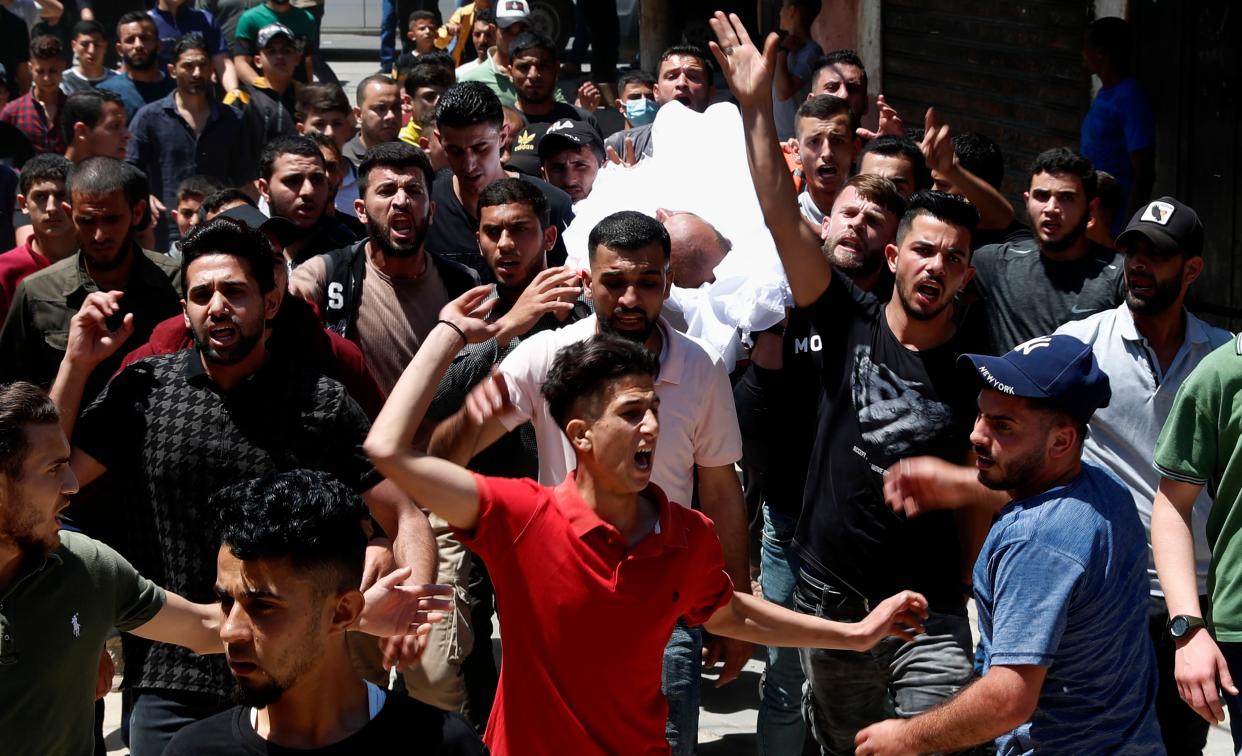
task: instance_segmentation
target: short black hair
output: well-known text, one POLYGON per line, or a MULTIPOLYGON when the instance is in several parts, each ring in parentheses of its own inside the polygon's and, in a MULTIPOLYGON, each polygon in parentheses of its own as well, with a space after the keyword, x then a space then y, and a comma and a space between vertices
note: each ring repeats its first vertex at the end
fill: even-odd
POLYGON ((979 219, 978 210, 966 199, 949 193, 929 190, 921 190, 912 195, 906 210, 899 223, 896 235, 896 242, 899 246, 915 219, 921 216, 930 216, 945 223, 963 228, 969 232, 973 238, 979 219))
POLYGON ((347 116, 353 113, 347 95, 339 84, 314 84, 303 86, 298 96, 296 118, 299 122, 303 122, 310 116, 310 111, 323 112, 339 112, 347 116))
POLYGON ((589 339, 569 345, 558 351, 541 389, 542 394, 548 403, 551 416, 563 431, 569 422, 586 411, 589 420, 598 416, 599 401, 606 387, 619 378, 636 375, 657 376, 659 367, 658 358, 638 342, 611 334, 598 334, 589 339))
POLYGON ((982 134, 975 132, 961 132, 953 135, 951 139, 956 157, 961 166, 993 187, 999 189, 1004 177, 1004 156, 998 144, 982 134))
POLYGON ((180 183, 177 190, 177 201, 179 202, 188 197, 196 197, 203 200, 226 187, 219 179, 201 174, 196 174, 187 178, 180 183))
POLYGON ((342 151, 336 144, 334 140, 323 133, 315 131, 309 131, 301 135, 311 140, 321 148, 322 155, 322 148, 328 148, 340 158, 344 157, 342 151))
POLYGON ((290 154, 316 158, 322 164, 324 163, 322 154, 317 144, 311 139, 303 135, 287 135, 276 138, 265 145, 260 156, 260 176, 266 180, 270 180, 274 169, 274 163, 280 155, 290 154))
POLYGON ((212 56, 205 39, 201 34, 195 32, 191 32, 176 39, 173 45, 170 60, 174 67, 186 52, 197 50, 202 52, 210 60, 212 56))
POLYGON ((153 18, 144 10, 133 10, 125 13, 119 18, 116 25, 117 35, 117 41, 121 40, 121 34, 120 30, 123 26, 135 23, 139 23, 148 24, 155 28, 158 36, 158 29, 153 18))
POLYGON ((40 60, 47 60, 59 58, 63 58, 63 46, 59 38, 48 34, 41 34, 32 38, 30 42, 29 51, 31 59, 40 60))
POLYGON ((398 86, 397 82, 385 73, 376 73, 366 77, 359 82, 356 89, 356 97, 355 101, 360 108, 365 99, 365 94, 368 87, 372 84, 379 84, 385 86, 398 86))
POLYGON ((813 96, 802 102, 795 113, 795 120, 802 118, 810 118, 818 120, 830 120, 844 115, 848 118, 850 126, 850 138, 854 139, 854 134, 860 123, 859 117, 850 107, 847 101, 833 95, 822 94, 813 96))
POLYGON ((221 488, 211 497, 209 508, 218 512, 220 543, 242 561, 288 558, 297 571, 316 583, 316 596, 355 591, 361 583, 367 540, 363 525, 369 513, 360 495, 326 472, 296 469, 285 472, 276 472, 221 488))
POLYGON ((81 20, 73 25, 71 32, 70 39, 74 40, 81 35, 92 35, 97 34, 107 39, 104 28, 101 24, 94 20, 81 20))
POLYGON ((429 159, 422 149, 402 141, 395 141, 376 145, 368 149, 358 167, 357 186, 359 196, 364 197, 369 184, 370 172, 377 167, 384 167, 398 170, 412 168, 418 168, 423 174, 427 192, 430 193, 435 174, 429 159))
POLYGON ((135 207, 138 203, 146 200, 150 194, 148 178, 142 171, 129 163, 106 156, 96 156, 78 163, 69 174, 66 187, 68 194, 78 193, 89 196, 103 196, 119 191, 123 193, 129 207, 135 207))
POLYGON ((1063 147, 1056 147, 1040 153, 1031 164, 1029 174, 1031 178, 1041 173, 1053 174, 1062 173, 1077 176, 1081 181, 1086 201, 1094 199, 1098 192, 1096 172, 1090 160, 1076 151, 1063 147))
POLYGON ((475 11, 474 22, 477 23, 481 22, 492 25, 496 24, 494 8, 487 8, 485 9, 479 9, 475 11))
POLYGON ((246 263, 264 295, 275 288, 274 266, 277 258, 271 245, 261 232, 233 218, 227 217, 217 217, 194 226, 181 241, 181 276, 185 286, 189 288, 188 268, 196 260, 207 255, 220 254, 232 256, 246 263))
POLYGON ((13 482, 21 478, 22 470, 30 445, 24 428, 31 425, 56 425, 59 421, 57 408, 46 392, 30 382, 19 381, 0 385, 0 472, 13 482))
POLYGON ((487 124, 499 129, 503 127, 504 117, 499 97, 489 88, 480 82, 466 81, 457 83, 450 87, 440 99, 436 109, 436 119, 439 127, 463 128, 480 124, 487 124))
POLYGON ((220 210, 224 205, 239 201, 245 202, 253 207, 257 207, 256 202, 248 195, 236 188, 224 188, 205 197, 199 208, 200 218, 203 218, 220 210))
POLYGON ((931 173, 926 163, 926 159, 919 145, 909 138, 887 134, 883 134, 867 142, 864 146, 859 156, 859 164, 866 154, 874 153, 879 155, 891 157, 905 157, 913 167, 915 182, 914 190, 931 188, 932 182, 931 173))
POLYGON ((858 53, 851 49, 837 49, 827 53, 815 61, 810 81, 813 83, 817 81, 821 70, 827 67, 843 63, 857 67, 861 73, 861 81, 864 91, 868 88, 868 78, 865 65, 858 53))
POLYGON ((665 262, 670 261, 671 243, 666 227, 654 218, 640 212, 629 210, 623 210, 607 216, 598 222, 591 230, 588 237, 588 251, 590 260, 594 260, 597 248, 601 245, 613 250, 635 251, 657 242, 661 245, 665 262))
POLYGON ((446 91, 456 82, 453 72, 436 63, 420 63, 412 68, 403 82, 404 91, 413 98, 418 90, 425 87, 440 87, 446 91))
POLYGON ((409 14, 407 21, 407 29, 413 26, 416 21, 425 20, 431 21, 434 24, 439 25, 437 14, 426 10, 415 10, 409 14))
POLYGON ((67 141, 72 139, 73 125, 80 122, 85 124, 88 128, 94 128, 103 117, 104 103, 112 103, 124 107, 123 100, 116 93, 106 90, 88 89, 70 94, 63 103, 60 117, 62 133, 67 141))
POLYGON ((555 43, 547 37, 534 31, 527 31, 519 34, 512 41, 509 48, 509 54, 511 59, 528 50, 535 49, 542 49, 547 51, 555 61, 557 57, 557 49, 555 43))
POLYGON ((1133 39, 1129 23, 1125 19, 1118 17, 1101 17, 1092 22, 1088 28, 1086 35, 1087 46, 1105 53, 1110 60, 1124 69, 1128 69, 1132 57, 1133 39))
POLYGON ((54 153, 43 153, 32 158, 25 163, 19 177, 20 194, 27 195, 37 182, 48 181, 56 181, 66 183, 69 175, 73 169, 72 163, 61 155, 54 153))
POLYGON ((507 177, 491 183, 479 195, 475 217, 481 218, 483 209, 487 207, 512 204, 524 204, 531 208, 539 222, 542 230, 550 225, 550 216, 549 205, 546 195, 534 184, 520 178, 507 177))
POLYGON ((658 74, 662 64, 674 56, 689 57, 695 57, 699 59, 703 66, 709 73, 713 71, 711 60, 706 50, 700 46, 687 44, 676 44, 664 50, 659 59, 656 70, 658 74))
POLYGON ((651 74, 641 69, 632 69, 621 74, 616 81, 616 88, 617 96, 620 97, 624 90, 625 86, 632 83, 638 83, 654 87, 656 80, 651 74))

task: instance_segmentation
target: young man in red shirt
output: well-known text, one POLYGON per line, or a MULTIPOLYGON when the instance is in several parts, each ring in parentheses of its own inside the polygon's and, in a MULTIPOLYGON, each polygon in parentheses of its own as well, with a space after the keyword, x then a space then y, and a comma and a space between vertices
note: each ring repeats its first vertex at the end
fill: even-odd
MULTIPOLYGON (((454 527, 465 544, 488 563, 496 588, 505 648, 498 693, 485 739, 493 754, 667 754, 666 705, 660 691, 663 649, 678 617, 718 634, 771 645, 866 649, 891 633, 908 637, 920 627, 926 604, 923 596, 907 591, 886 600, 858 624, 838 623, 796 613, 733 590, 712 523, 700 513, 669 502, 661 490, 649 483, 659 427, 654 379, 659 361, 639 343, 610 333, 566 347, 558 355, 542 389, 554 417, 574 447, 578 467, 555 489, 531 481, 478 476, 455 464, 415 452, 410 444, 447 367, 462 345, 492 338, 500 327, 481 319, 490 287, 478 287, 449 303, 393 391, 364 445, 380 472, 454 527)), ((548 312, 570 307, 572 303, 546 302, 548 312)))

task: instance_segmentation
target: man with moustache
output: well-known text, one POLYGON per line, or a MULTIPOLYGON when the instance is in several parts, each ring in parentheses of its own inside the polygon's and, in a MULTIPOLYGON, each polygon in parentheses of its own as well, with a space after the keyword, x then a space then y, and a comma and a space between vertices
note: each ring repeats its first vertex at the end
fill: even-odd
POLYGON ((1064 323, 1118 307, 1124 300, 1123 264, 1118 254, 1092 242, 1085 236, 1092 209, 1097 202, 1097 176, 1089 160, 1067 148, 1053 148, 1042 153, 1032 162, 1029 188, 1024 194, 1036 244, 1026 241, 1008 242, 979 249, 974 260, 977 272, 974 283, 982 298, 992 354, 1000 354, 1031 338, 1053 332, 1064 323))
POLYGON ((27 380, 42 386, 51 385, 65 353, 70 321, 90 292, 115 290, 124 292, 120 309, 133 315, 134 330, 122 346, 91 374, 86 386, 87 397, 93 397, 113 374, 127 352, 146 342, 156 324, 179 311, 180 269, 169 257, 142 249, 135 241, 136 228, 141 224, 148 194, 146 180, 136 168, 110 157, 95 157, 83 162, 68 176, 67 187, 70 201, 62 205, 62 211, 70 215, 77 232, 78 252, 22 280, 0 334, 0 380, 27 380))
POLYGON ((145 105, 162 99, 176 88, 175 80, 165 74, 159 63, 158 55, 161 43, 155 22, 145 11, 136 10, 124 14, 117 23, 116 29, 117 37, 116 48, 124 67, 124 74, 107 79, 97 84, 96 89, 113 92, 121 97, 129 120, 145 105))
POLYGON ((156 245, 161 250, 167 250, 180 234, 170 212, 162 212, 177 205, 177 190, 183 180, 195 175, 205 175, 219 180, 230 186, 242 186, 256 179, 250 133, 237 112, 216 100, 211 82, 212 63, 209 48, 200 36, 186 35, 174 43, 169 69, 176 81, 176 89, 161 100, 142 106, 129 125, 132 137, 126 149, 126 160, 143 171, 149 177, 153 197, 161 204, 161 217, 156 229, 156 245))
POLYGON ((402 142, 392 142, 367 150, 358 179, 361 198, 355 201, 355 213, 368 229, 367 239, 311 258, 292 271, 289 290, 319 307, 328 328, 358 343, 371 370, 387 394, 436 321, 440 307, 478 283, 472 271, 429 251, 424 245, 435 206, 429 195, 434 173, 423 151, 402 142))
POLYGON ((356 242, 356 235, 330 211, 332 187, 323 151, 313 138, 305 135, 280 137, 266 144, 260 154, 258 189, 269 215, 287 218, 294 226, 294 234, 284 245, 283 253, 291 269, 314 256, 356 242))
MULTIPOLYGON (((172 354, 154 356, 128 366, 78 417, 84 380, 133 329, 133 317, 119 317, 124 299, 118 290, 91 294, 92 316, 85 315, 52 389, 66 433, 75 440, 70 463, 82 486, 110 472, 126 481, 114 504, 121 519, 131 524, 124 551, 140 571, 159 575, 170 588, 197 601, 211 597, 216 549, 210 495, 225 485, 274 472, 303 468, 328 471, 363 497, 376 523, 393 541, 392 552, 399 564, 412 568, 411 582, 424 583, 434 576, 435 552, 426 519, 412 503, 383 480, 360 452, 369 422, 343 386, 303 363, 269 351, 270 322, 280 308, 271 247, 262 233, 228 217, 197 224, 183 242, 181 263, 187 291, 182 308, 195 345, 172 354)), ((161 643, 147 648, 127 643, 126 688, 134 692, 130 745, 134 756, 159 754, 180 727, 224 709, 233 683, 223 660, 198 658, 161 643)), ((381 563, 369 559, 362 583, 369 586, 377 578, 381 563)))
MULTIPOLYGON (((979 213, 963 199, 936 192, 916 193, 898 226, 894 243, 884 247, 887 266, 894 276, 893 295, 886 304, 854 285, 824 254, 819 228, 798 221, 799 211, 776 135, 772 97, 777 38, 771 34, 761 53, 737 19, 718 12, 710 22, 718 40, 711 48, 741 108, 748 160, 763 214, 790 283, 796 307, 802 309, 819 334, 822 354, 816 381, 818 412, 794 543, 801 558, 793 596, 798 611, 839 620, 857 621, 896 584, 917 586, 930 603, 926 631, 911 641, 887 640, 868 653, 803 649, 800 658, 809 683, 804 709, 812 732, 824 753, 852 753, 856 732, 897 712, 905 717, 933 708, 967 685, 973 677, 972 639, 966 609, 968 574, 988 524, 987 512, 961 518, 941 512, 936 520, 895 518, 883 503, 884 471, 895 461, 916 452, 964 462, 970 453, 969 426, 975 414, 973 396, 957 375, 955 361, 971 341, 958 327, 955 299, 972 277, 970 240, 979 213)), ((858 256, 845 235, 832 248, 846 263, 858 256)), ((840 145, 853 138, 853 131, 832 130, 840 145)))

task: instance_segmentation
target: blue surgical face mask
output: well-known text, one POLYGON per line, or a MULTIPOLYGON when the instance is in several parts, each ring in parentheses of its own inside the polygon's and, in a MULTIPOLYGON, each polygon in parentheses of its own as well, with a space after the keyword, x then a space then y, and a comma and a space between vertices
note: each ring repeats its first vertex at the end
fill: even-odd
POLYGON ((638 126, 648 124, 654 120, 658 107, 652 98, 642 97, 634 99, 625 100, 625 110, 627 118, 633 126, 638 126))

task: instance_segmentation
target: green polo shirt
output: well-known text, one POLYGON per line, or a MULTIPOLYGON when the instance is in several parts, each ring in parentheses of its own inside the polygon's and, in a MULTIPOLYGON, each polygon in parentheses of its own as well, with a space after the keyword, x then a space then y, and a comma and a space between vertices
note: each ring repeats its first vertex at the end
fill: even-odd
MULTIPOLYGON (((466 73, 460 76, 459 81, 471 81, 484 84, 496 94, 504 106, 515 107, 517 99, 517 91, 510 77, 497 69, 490 53, 483 62, 466 73)), ((566 102, 559 85, 554 90, 554 99, 558 102, 566 102)))
MULTIPOLYGON (((0 332, 0 382, 25 380, 47 388, 54 380, 67 345, 70 322, 89 293, 100 290, 86 269, 83 253, 79 252, 27 277, 19 286, 0 332)), ((166 255, 139 249, 135 244, 135 259, 120 304, 122 310, 134 314, 134 332, 124 345, 92 372, 84 394, 83 407, 97 394, 116 371, 125 355, 147 342, 155 326, 164 320, 180 313, 181 284, 179 263, 166 255)))
POLYGON ((1206 356, 1185 380, 1178 391, 1154 451, 1154 464, 1162 476, 1175 480, 1206 486, 1213 500, 1206 524, 1207 541, 1211 552, 1208 580, 1211 609, 1209 620, 1216 640, 1242 643, 1242 466, 1242 338, 1234 338, 1206 356))
POLYGON ((96 676, 101 652, 112 627, 130 631, 150 621, 165 604, 165 591, 138 574, 124 558, 101 542, 71 531, 60 531, 61 545, 44 559, 29 559, 12 585, 0 589, 0 725, 0 748, 4 753, 78 756, 92 753, 96 676))

